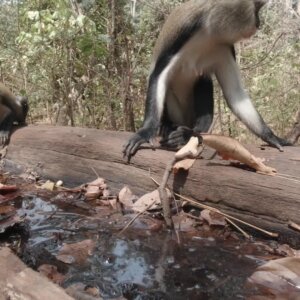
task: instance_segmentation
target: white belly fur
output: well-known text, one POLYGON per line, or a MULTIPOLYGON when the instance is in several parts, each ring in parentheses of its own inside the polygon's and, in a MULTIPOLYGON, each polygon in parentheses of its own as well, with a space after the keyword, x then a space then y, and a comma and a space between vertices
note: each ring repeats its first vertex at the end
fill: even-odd
POLYGON ((194 114, 193 101, 194 93, 193 88, 196 80, 201 76, 212 72, 214 64, 219 57, 222 57, 222 50, 225 47, 217 47, 205 36, 198 34, 193 37, 176 55, 172 60, 159 78, 160 85, 165 87, 164 94, 160 93, 160 99, 157 99, 161 105, 166 102, 169 115, 171 121, 178 125, 192 126, 194 121, 194 114))

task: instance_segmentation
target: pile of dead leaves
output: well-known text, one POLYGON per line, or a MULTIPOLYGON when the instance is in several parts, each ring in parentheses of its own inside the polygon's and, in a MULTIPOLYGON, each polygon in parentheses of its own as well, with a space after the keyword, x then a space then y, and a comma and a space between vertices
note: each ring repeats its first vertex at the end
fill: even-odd
POLYGON ((8 228, 13 226, 18 223, 20 223, 25 219, 17 214, 17 210, 12 204, 12 203, 15 199, 19 197, 18 189, 17 186, 13 185, 5 185, 1 183, 0 184, 0 233, 2 233, 8 228))

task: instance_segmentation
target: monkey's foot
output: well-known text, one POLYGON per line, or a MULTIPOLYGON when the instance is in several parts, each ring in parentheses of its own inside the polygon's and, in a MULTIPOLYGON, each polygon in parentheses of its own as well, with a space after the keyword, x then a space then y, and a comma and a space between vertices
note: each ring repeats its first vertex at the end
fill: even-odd
POLYGON ((271 135, 273 136, 269 137, 266 139, 265 140, 269 145, 274 147, 278 149, 279 151, 283 151, 283 146, 292 146, 292 143, 282 138, 275 136, 277 135, 271 135))
POLYGON ((193 130, 187 127, 183 126, 179 126, 176 130, 172 132, 165 138, 160 141, 160 144, 164 147, 174 149, 178 148, 187 143, 193 135, 193 130))

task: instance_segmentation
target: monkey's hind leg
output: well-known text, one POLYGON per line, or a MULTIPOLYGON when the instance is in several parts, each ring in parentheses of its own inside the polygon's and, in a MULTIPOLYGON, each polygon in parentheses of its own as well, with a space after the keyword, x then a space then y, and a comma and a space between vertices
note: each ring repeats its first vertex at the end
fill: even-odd
POLYGON ((161 141, 161 146, 169 148, 176 149, 187 143, 194 133, 208 132, 213 120, 214 107, 213 90, 213 86, 212 79, 207 76, 201 77, 196 82, 194 86, 194 95, 193 99, 194 111, 194 118, 193 129, 186 126, 178 126, 176 130, 172 130, 167 136, 163 136, 163 138, 161 141))
POLYGON ((0 124, 0 146, 2 146, 8 144, 13 123, 14 120, 13 113, 7 108, 6 116, 3 118, 0 124))

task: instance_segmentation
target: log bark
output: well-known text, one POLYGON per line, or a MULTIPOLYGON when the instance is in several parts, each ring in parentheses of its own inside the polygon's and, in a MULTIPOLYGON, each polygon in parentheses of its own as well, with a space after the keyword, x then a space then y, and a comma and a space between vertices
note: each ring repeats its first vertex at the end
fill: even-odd
POLYGON ((72 300, 73 298, 67 295, 63 289, 51 282, 45 277, 29 268, 15 255, 12 252, 9 248, 3 247, 5 248, 0 249, 0 263, 1 267, 0 278, 0 300, 15 299, 25 299, 38 300, 42 299, 55 300, 61 299, 62 300, 72 300))
MULTIPOLYGON (((143 149, 139 151, 129 165, 122 159, 122 146, 132 133, 104 131, 94 129, 37 125, 25 127, 18 130, 12 135, 5 162, 8 169, 17 164, 33 169, 43 176, 55 180, 62 180, 68 186, 75 186, 95 179, 94 169, 100 177, 105 178, 113 191, 118 192, 124 185, 128 185, 138 196, 157 188, 150 178, 150 174, 160 182, 167 163, 173 158, 174 152, 161 150, 143 149)), ((181 172, 170 178, 169 186, 175 191, 243 219, 262 226, 266 229, 280 232, 282 241, 299 244, 300 234, 288 228, 288 221, 300 223, 300 147, 285 147, 284 152, 280 152, 276 149, 268 147, 262 148, 253 145, 247 147, 253 154, 266 159, 266 164, 275 168, 281 174, 289 174, 289 179, 278 176, 267 176, 230 165, 229 162, 216 158, 212 160, 198 159, 188 173, 181 172)), ((203 155, 209 157, 210 151, 203 155)))

